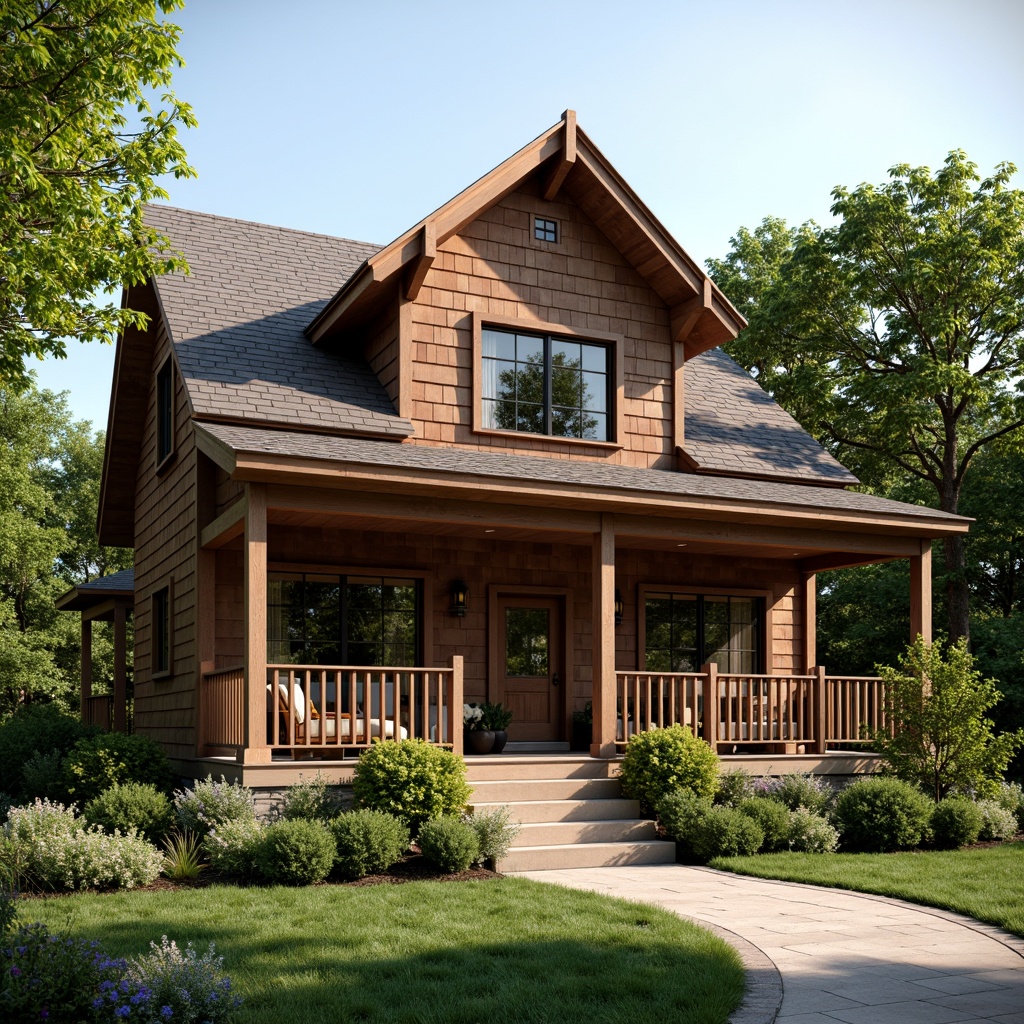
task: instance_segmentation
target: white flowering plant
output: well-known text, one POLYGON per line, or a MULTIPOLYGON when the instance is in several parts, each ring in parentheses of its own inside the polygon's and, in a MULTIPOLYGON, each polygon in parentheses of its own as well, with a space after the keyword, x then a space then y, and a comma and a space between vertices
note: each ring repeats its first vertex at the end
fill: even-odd
POLYGON ((464 727, 469 730, 474 730, 482 728, 483 713, 483 709, 475 703, 465 703, 463 709, 464 727))

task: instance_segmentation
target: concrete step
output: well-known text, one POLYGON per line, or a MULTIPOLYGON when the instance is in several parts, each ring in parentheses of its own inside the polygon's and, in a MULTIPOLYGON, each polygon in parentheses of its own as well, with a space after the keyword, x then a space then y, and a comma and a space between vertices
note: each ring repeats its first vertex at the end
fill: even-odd
POLYGON ((622 795, 619 779, 595 778, 566 779, 556 778, 543 779, 503 780, 485 780, 473 783, 472 803, 515 803, 525 801, 539 801, 617 798, 622 795))
POLYGON ((513 820, 523 823, 583 822, 616 819, 639 818, 639 805, 637 801, 623 798, 607 798, 591 800, 539 800, 510 803, 506 801, 491 803, 472 800, 472 806, 482 813, 508 806, 513 820))
POLYGON ((618 771, 618 762, 581 757, 509 757, 502 755, 498 757, 479 757, 466 759, 467 780, 471 783, 482 781, 515 781, 529 779, 614 778, 618 771))
POLYGON ((562 741, 509 741, 505 747, 503 752, 507 754, 542 753, 549 753, 570 752, 570 743, 562 741))
POLYGON ((513 847, 530 847, 583 844, 636 842, 657 839, 655 821, 633 818, 575 822, 539 822, 523 824, 518 835, 513 843, 513 847))
POLYGON ((501 872, 552 870, 567 868, 602 867, 632 864, 650 864, 673 863, 675 859, 675 843, 667 841, 652 840, 640 842, 608 843, 585 843, 577 845, 547 845, 513 848, 497 865, 497 870, 501 872))

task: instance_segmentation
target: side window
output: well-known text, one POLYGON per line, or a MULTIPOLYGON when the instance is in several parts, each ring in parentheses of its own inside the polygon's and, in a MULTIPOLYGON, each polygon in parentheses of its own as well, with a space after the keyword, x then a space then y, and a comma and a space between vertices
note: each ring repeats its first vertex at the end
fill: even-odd
POLYGON ((171 592, 169 587, 165 587, 153 593, 152 604, 152 675, 166 674, 170 672, 172 667, 171 614, 171 592))
POLYGON ((168 357, 163 363, 157 373, 156 380, 156 462, 158 466, 165 462, 172 453, 174 445, 173 377, 172 359, 168 357))

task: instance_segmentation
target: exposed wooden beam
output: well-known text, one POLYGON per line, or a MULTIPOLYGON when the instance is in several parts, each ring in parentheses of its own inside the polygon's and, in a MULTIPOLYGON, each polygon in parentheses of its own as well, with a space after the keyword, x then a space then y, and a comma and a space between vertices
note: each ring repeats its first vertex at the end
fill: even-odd
POLYGON ((673 342, 684 342, 696 326, 702 316, 713 307, 713 299, 712 288, 710 279, 705 278, 702 285, 701 293, 692 299, 673 308, 670 312, 671 334, 673 342))
MULTIPOLYGON (((818 572, 850 568, 896 560, 901 557, 911 557, 906 554, 880 553, 870 554, 866 550, 864 554, 858 553, 864 549, 854 545, 846 545, 848 550, 801 559, 797 564, 802 572, 818 572)), ((918 539, 912 538, 902 542, 906 546, 916 546, 918 539)))
POLYGON ((429 219, 424 223, 420 232, 420 242, 421 250, 419 254, 410 265, 405 292, 405 299, 412 301, 416 299, 428 273, 436 258, 436 234, 434 222, 429 219))
POLYGON ((576 128, 576 114, 574 110, 568 109, 563 113, 564 133, 563 148, 561 156, 548 178, 543 194, 545 200, 552 201, 556 198, 561 187, 566 177, 576 162, 577 151, 576 128))
POLYGON ((215 549, 223 546, 244 532, 247 502, 244 496, 202 530, 200 546, 205 549, 215 549))

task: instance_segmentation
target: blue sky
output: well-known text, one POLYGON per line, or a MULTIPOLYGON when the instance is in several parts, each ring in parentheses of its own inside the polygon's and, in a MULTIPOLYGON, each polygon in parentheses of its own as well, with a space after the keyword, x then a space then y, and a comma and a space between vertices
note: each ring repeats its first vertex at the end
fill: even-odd
MULTIPOLYGON (((521 0, 515 4, 405 0, 300 0, 194 0, 171 18, 184 29, 180 49, 187 66, 176 74, 174 89, 194 107, 200 126, 183 137, 198 179, 165 183, 174 206, 385 244, 558 120, 565 107, 577 109, 580 124, 674 236, 699 261, 726 253, 735 230, 773 214, 794 222, 828 220, 831 188, 881 180, 896 162, 937 167, 952 148, 964 149, 984 173, 1005 159, 1024 166, 1024 2, 1020 0, 734 0, 623 3, 521 0)), ((68 343, 68 360, 36 364, 39 386, 68 391, 74 415, 105 427, 113 362, 113 347, 68 343)))

